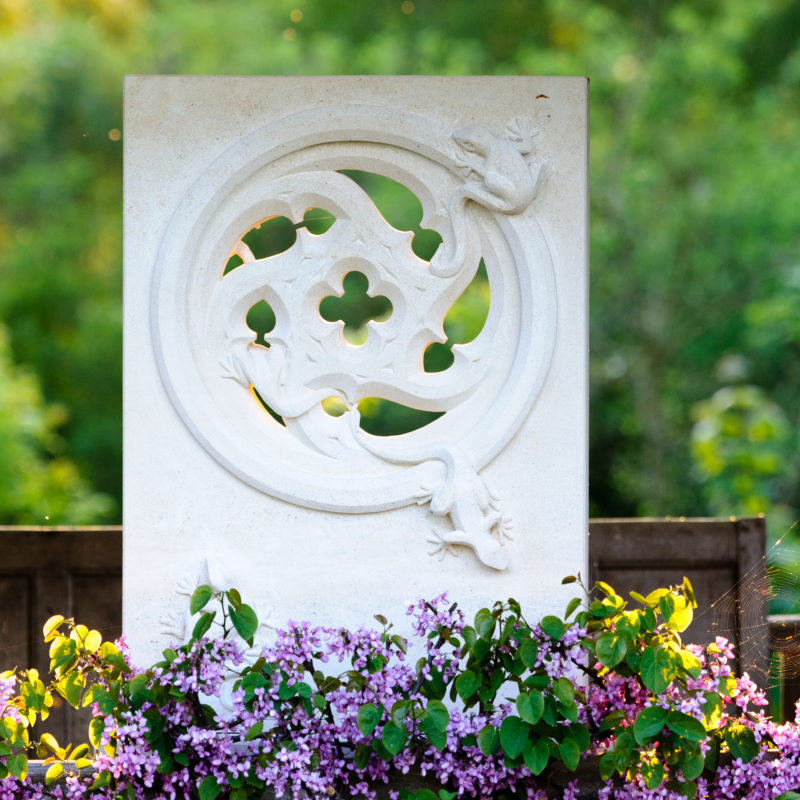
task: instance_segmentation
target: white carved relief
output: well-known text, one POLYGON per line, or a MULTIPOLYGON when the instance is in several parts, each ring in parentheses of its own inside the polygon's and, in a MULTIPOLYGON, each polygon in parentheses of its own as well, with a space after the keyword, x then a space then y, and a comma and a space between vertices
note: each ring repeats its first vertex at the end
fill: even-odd
MULTIPOLYGON (((195 579, 185 576, 178 581, 175 592, 183 599, 182 610, 173 610, 160 618, 161 632, 173 643, 182 644, 188 640, 193 626, 192 616, 189 612, 189 601, 196 588, 201 585, 209 585, 214 593, 223 592, 235 587, 237 582, 233 577, 233 573, 216 558, 204 558, 200 569, 195 579)), ((253 665, 260 656, 264 646, 273 634, 273 626, 264 620, 270 616, 270 609, 255 607, 254 610, 259 620, 259 625, 254 637, 253 647, 243 649, 244 664, 253 665)), ((219 712, 232 712, 234 708, 233 697, 234 684, 240 675, 232 672, 223 683, 219 698, 203 696, 205 702, 210 704, 219 712)), ((214 611, 219 609, 211 604, 199 611, 214 611)))
POLYGON ((468 240, 473 229, 469 224, 470 200, 491 211, 509 215, 520 214, 534 201, 548 173, 547 163, 541 159, 535 159, 530 162, 524 158, 533 151, 532 139, 537 133, 528 119, 516 118, 507 125, 504 138, 497 136, 483 126, 470 126, 457 130, 452 137, 459 149, 454 158, 469 179, 453 193, 449 203, 449 213, 452 235, 448 246, 441 248, 431 261, 431 272, 444 278, 456 274, 465 265, 468 240))
MULTIPOLYGON (((186 599, 181 610, 174 610, 160 618, 161 632, 173 642, 184 642, 188 639, 193 625, 192 616, 189 612, 189 601, 196 588, 201 585, 209 585, 214 593, 223 592, 235 587, 237 582, 233 577, 233 573, 222 564, 219 559, 205 557, 195 578, 184 576, 176 583, 175 593, 186 599)), ((271 630, 272 626, 264 620, 270 616, 270 610, 254 609, 260 621, 259 628, 263 636, 271 630)), ((201 610, 216 610, 211 607, 201 610)), ((260 648, 255 648, 255 652, 260 648)))
POLYGON ((488 567, 506 569, 509 522, 479 472, 507 443, 527 415, 545 379, 555 342, 556 304, 552 258, 533 210, 548 171, 545 160, 532 157, 533 126, 514 119, 502 137, 476 125, 450 132, 436 123, 393 109, 353 106, 308 110, 256 132, 222 155, 199 179, 176 212, 162 242, 152 290, 152 326, 161 376, 177 411, 200 442, 224 466, 257 489, 293 503, 325 510, 354 513, 421 503, 454 528, 434 533, 439 556, 465 545, 488 567), (374 171, 406 185, 423 205, 423 226, 440 230, 444 241, 429 265, 412 253, 410 233, 392 229, 358 185, 336 170, 374 171), (488 321, 475 341, 453 348, 454 363, 442 373, 425 373, 421 357, 430 342, 445 341, 442 325, 446 313, 472 279, 483 258, 492 290, 488 321), (355 270, 369 280, 369 293, 389 298, 393 311, 386 321, 369 323, 366 343, 350 346, 342 336, 342 322, 326 322, 318 312, 322 298, 342 292, 343 277, 355 270), (283 253, 259 260, 240 238, 255 224, 276 215, 298 222, 309 207, 326 209, 337 219, 327 232, 316 236, 299 228, 295 244, 283 253), (400 436, 374 437, 359 427, 358 401, 378 397, 444 415, 424 428, 400 436), (247 311, 263 299, 274 309, 277 324, 260 345, 246 323, 247 311), (320 402, 337 396, 348 410, 338 418, 325 413, 320 402), (284 420, 285 428, 268 415, 255 399, 254 391, 284 420), (233 252, 245 263, 223 276, 224 265, 233 252))

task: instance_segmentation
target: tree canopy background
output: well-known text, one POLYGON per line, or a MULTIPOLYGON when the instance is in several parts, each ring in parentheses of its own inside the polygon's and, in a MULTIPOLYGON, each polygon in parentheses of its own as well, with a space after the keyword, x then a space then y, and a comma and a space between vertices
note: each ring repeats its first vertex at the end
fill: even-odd
MULTIPOLYGON (((8 333, 0 357, 0 439, 4 444, 0 487, 0 522, 81 523, 119 520, 121 497, 121 88, 123 73, 335 74, 585 74, 591 78, 591 400, 590 497, 592 515, 721 515, 768 512, 774 536, 783 533, 800 514, 800 461, 797 435, 800 406, 800 5, 792 0, 528 0, 403 0, 339 3, 322 0, 0 0, 0 322, 8 333), (72 502, 53 502, 53 483, 38 477, 58 466, 69 471, 72 502)), ((464 323, 467 311, 449 320, 451 331, 464 323)), ((795 567, 792 549, 782 551, 795 567)))

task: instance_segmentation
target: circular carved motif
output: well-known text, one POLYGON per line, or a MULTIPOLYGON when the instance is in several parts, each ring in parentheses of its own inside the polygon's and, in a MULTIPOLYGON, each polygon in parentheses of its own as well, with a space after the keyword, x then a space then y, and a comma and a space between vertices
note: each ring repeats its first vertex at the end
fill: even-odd
MULTIPOLYGON (((257 489, 295 504, 347 513, 378 510, 429 500, 434 513, 449 513, 461 529, 451 483, 467 484, 508 442, 527 415, 545 379, 556 338, 556 298, 552 259, 542 232, 529 207, 540 187, 519 143, 475 127, 453 132, 430 120, 389 108, 356 106, 307 110, 250 134, 226 151, 198 178, 177 209, 161 243, 152 288, 151 323, 160 374, 177 412, 204 448, 227 469, 257 489), (409 234, 390 228, 366 194, 339 170, 373 171, 404 184, 423 202, 423 226, 440 231, 444 241, 430 265, 413 254, 409 234), (486 265, 491 291, 490 315, 476 340, 454 348, 454 364, 442 373, 424 373, 420 354, 442 335, 443 316, 473 278, 481 257, 486 265), (224 267, 245 232, 261 220, 281 214, 297 222, 309 207, 328 209, 337 220, 327 232, 316 236, 300 228, 295 244, 285 252, 263 259, 244 257, 245 264, 223 276, 224 267), (341 295, 343 277, 354 270, 367 277, 370 294, 390 299, 392 316, 371 326, 366 343, 356 348, 341 337, 341 323, 322 320, 318 305, 325 296, 341 295), (400 436, 374 438, 358 428, 357 402, 373 395, 417 408, 445 413, 425 428, 400 436), (245 322, 247 311, 263 299, 275 310, 276 324, 260 346, 245 322), (338 418, 325 414, 320 401, 335 395, 350 409, 338 418), (254 397, 256 392, 284 420, 285 427, 268 415, 254 397)), ((483 514, 489 508, 476 491, 483 514)))

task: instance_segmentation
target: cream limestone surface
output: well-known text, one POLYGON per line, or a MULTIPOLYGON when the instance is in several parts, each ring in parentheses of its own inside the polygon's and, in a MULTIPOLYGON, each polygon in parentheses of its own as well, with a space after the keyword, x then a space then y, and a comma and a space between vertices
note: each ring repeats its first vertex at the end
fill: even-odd
POLYGON ((188 634, 187 596, 198 583, 237 587, 265 621, 258 638, 290 619, 356 627, 382 612, 406 632, 405 604, 446 591, 467 612, 512 595, 532 617, 561 612, 571 592, 560 585, 563 576, 585 570, 587 547, 587 81, 581 78, 501 77, 336 77, 308 78, 129 76, 125 85, 124 628, 138 663, 157 658, 168 642, 188 634), (440 232, 444 241, 429 265, 412 254, 409 233, 393 230, 342 168, 377 172, 407 185, 423 202, 423 226, 440 232), (420 358, 427 344, 442 339, 443 316, 472 279, 483 257, 491 289, 489 318, 475 341, 456 348, 454 365, 442 373, 425 373, 420 358), (342 293, 342 278, 353 270, 369 278, 369 294, 389 296, 394 310, 387 321, 371 324, 366 344, 345 343, 340 324, 324 321, 317 310, 322 297, 342 293), (337 221, 317 237, 300 228, 295 246, 270 258, 258 258, 240 239, 259 221, 278 215, 299 222, 309 207, 325 208, 337 221), (357 404, 367 396, 446 413, 430 425, 404 436, 372 437, 359 427, 357 404), (263 347, 245 323, 247 310, 267 299, 278 320, 263 347), (332 418, 320 404, 336 396, 348 411, 332 418), (259 405, 255 392, 285 420, 281 426, 259 405), (232 252, 245 263, 223 276, 232 252))

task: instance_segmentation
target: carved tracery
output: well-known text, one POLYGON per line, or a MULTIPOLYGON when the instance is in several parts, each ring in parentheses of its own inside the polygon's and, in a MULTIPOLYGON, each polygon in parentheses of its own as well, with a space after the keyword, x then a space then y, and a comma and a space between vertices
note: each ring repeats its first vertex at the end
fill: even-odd
POLYGON ((357 107, 339 110, 338 127, 326 115, 307 111, 304 122, 312 137, 304 142, 288 137, 289 126, 270 126, 227 154, 197 183, 194 198, 213 188, 210 201, 174 221, 162 247, 154 294, 153 321, 163 378, 182 417, 204 446, 226 467, 257 488, 295 503, 334 511, 357 512, 421 503, 453 527, 435 534, 436 551, 443 555, 459 545, 468 546, 485 565, 502 570, 509 564, 505 540, 509 526, 500 497, 491 491, 478 472, 508 441, 534 402, 547 370, 555 337, 555 298, 551 258, 533 208, 548 171, 544 160, 533 157, 532 124, 512 120, 503 136, 474 125, 449 133, 413 116, 357 107), (371 169, 406 184, 422 200, 425 224, 440 231, 443 242, 430 264, 413 254, 410 233, 393 229, 376 209, 368 195, 339 169, 371 169), (442 324, 449 308, 473 278, 482 258, 487 265, 493 300, 484 330, 472 343, 453 347, 454 363, 443 372, 424 372, 422 355, 431 342, 445 342, 442 324), (318 311, 323 298, 342 293, 343 280, 350 271, 365 275, 371 294, 387 297, 393 310, 386 320, 368 323, 367 341, 357 347, 344 340, 341 321, 326 321, 318 311), (299 221, 310 207, 329 211, 336 222, 319 236, 299 226, 295 243, 284 252, 257 259, 241 237, 257 221, 280 215, 299 221), (358 401, 375 396, 423 410, 446 413, 424 429, 400 436, 373 437, 359 427, 358 401), (259 341, 246 323, 248 311, 263 300, 275 311, 275 326, 259 341), (346 410, 339 417, 324 413, 323 401, 339 397, 346 410), (189 310, 189 323, 181 328, 174 316, 175 307, 189 310), (286 425, 278 425, 253 399, 256 394, 286 425), (244 264, 225 274, 225 265, 234 253, 244 264))

